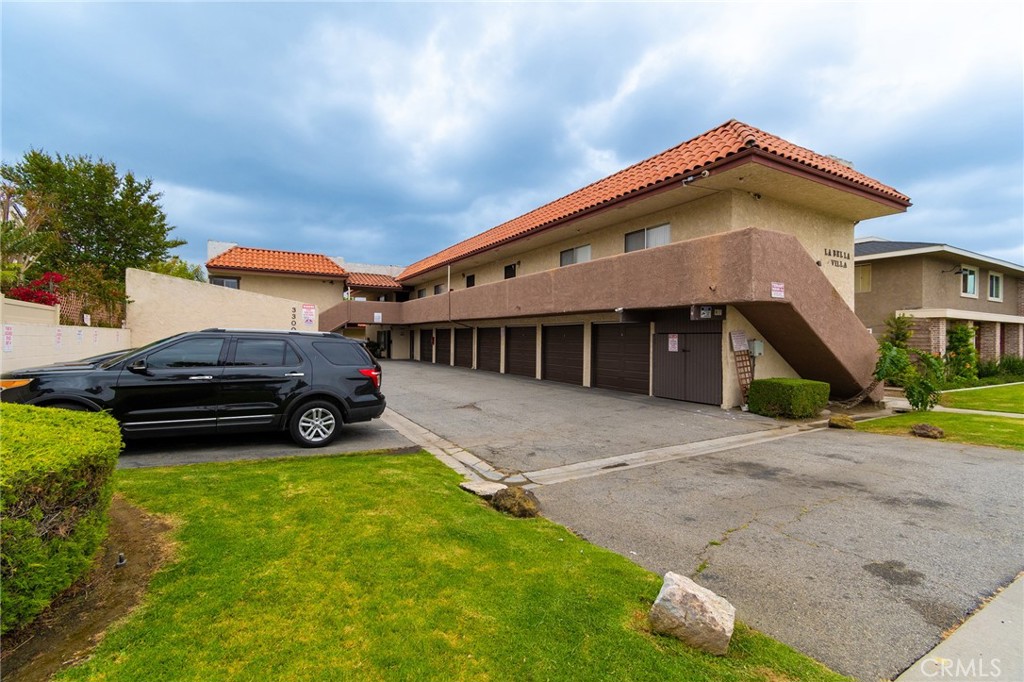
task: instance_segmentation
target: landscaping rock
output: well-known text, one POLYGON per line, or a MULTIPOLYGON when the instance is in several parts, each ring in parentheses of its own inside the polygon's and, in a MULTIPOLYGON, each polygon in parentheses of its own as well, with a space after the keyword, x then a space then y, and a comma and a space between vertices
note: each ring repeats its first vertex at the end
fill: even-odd
POLYGON ((855 421, 848 415, 838 414, 830 417, 828 424, 829 428, 846 429, 855 429, 855 421))
POLYGON ((945 436, 944 431, 938 427, 924 423, 916 424, 911 427, 911 433, 916 436, 924 438, 941 439, 945 436))
POLYGON ((502 490, 507 489, 506 485, 499 483, 487 481, 467 481, 460 483, 460 487, 486 500, 491 499, 493 495, 502 490))
POLYGON ((535 495, 530 491, 520 487, 511 487, 497 492, 490 499, 490 503, 495 509, 519 518, 529 518, 539 516, 539 503, 535 495))
POLYGON ((728 601, 684 576, 670 572, 665 574, 663 586, 649 613, 649 620, 655 633, 672 636, 694 647, 716 655, 726 655, 735 624, 735 609, 728 601))

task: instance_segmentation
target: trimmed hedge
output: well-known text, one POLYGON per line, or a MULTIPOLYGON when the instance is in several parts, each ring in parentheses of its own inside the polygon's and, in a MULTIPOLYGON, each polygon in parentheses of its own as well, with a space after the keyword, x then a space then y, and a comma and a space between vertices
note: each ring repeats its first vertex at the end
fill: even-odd
POLYGON ((4 633, 24 625, 41 612, 54 597, 86 573, 107 531, 109 505, 113 488, 112 476, 123 444, 116 420, 106 414, 0 403, 0 459, 0 598, 3 606, 0 631, 4 633))
POLYGON ((753 380, 748 390, 748 409, 757 414, 774 417, 806 418, 818 415, 827 405, 831 387, 828 383, 801 379, 779 378, 753 380))

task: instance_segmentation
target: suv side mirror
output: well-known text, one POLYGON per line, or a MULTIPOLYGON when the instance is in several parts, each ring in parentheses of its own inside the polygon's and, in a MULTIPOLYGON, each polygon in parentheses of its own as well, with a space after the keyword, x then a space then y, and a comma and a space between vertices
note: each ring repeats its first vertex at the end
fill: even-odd
POLYGON ((147 371, 147 364, 145 359, 138 359, 129 364, 126 369, 131 372, 145 374, 147 371))

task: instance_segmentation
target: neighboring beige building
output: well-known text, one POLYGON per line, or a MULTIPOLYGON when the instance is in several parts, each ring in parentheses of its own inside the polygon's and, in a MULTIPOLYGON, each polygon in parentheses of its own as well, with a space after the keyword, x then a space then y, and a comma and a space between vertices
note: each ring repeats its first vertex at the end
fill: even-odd
POLYGON ((877 339, 886 332, 884 321, 890 314, 905 315, 914 318, 911 346, 923 351, 942 354, 946 349, 946 335, 952 324, 965 323, 975 327, 975 341, 980 360, 993 361, 1007 355, 1024 357, 1024 266, 996 259, 947 245, 934 243, 889 241, 872 237, 858 240, 855 247, 856 313, 877 339))

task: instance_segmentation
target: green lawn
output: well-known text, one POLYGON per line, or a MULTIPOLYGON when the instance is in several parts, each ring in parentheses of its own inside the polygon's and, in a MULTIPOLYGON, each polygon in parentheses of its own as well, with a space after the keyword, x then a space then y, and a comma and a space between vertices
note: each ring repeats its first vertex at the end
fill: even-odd
POLYGON ((1016 384, 979 389, 942 393, 940 400, 940 404, 946 407, 1013 413, 1024 413, 1024 384, 1016 384))
POLYGON ((916 423, 927 423, 942 428, 946 435, 944 440, 970 444, 985 445, 1024 450, 1024 419, 932 411, 928 412, 913 412, 857 423, 857 430, 911 437, 910 428, 916 423))
POLYGON ((501 515, 457 487, 458 477, 426 453, 407 456, 359 455, 118 471, 118 488, 129 499, 151 511, 177 518, 178 561, 156 575, 144 606, 104 639, 92 659, 59 675, 58 680, 604 680, 772 681, 845 679, 770 638, 738 624, 729 655, 720 659, 646 632, 646 615, 662 579, 544 519, 519 520, 501 515))

